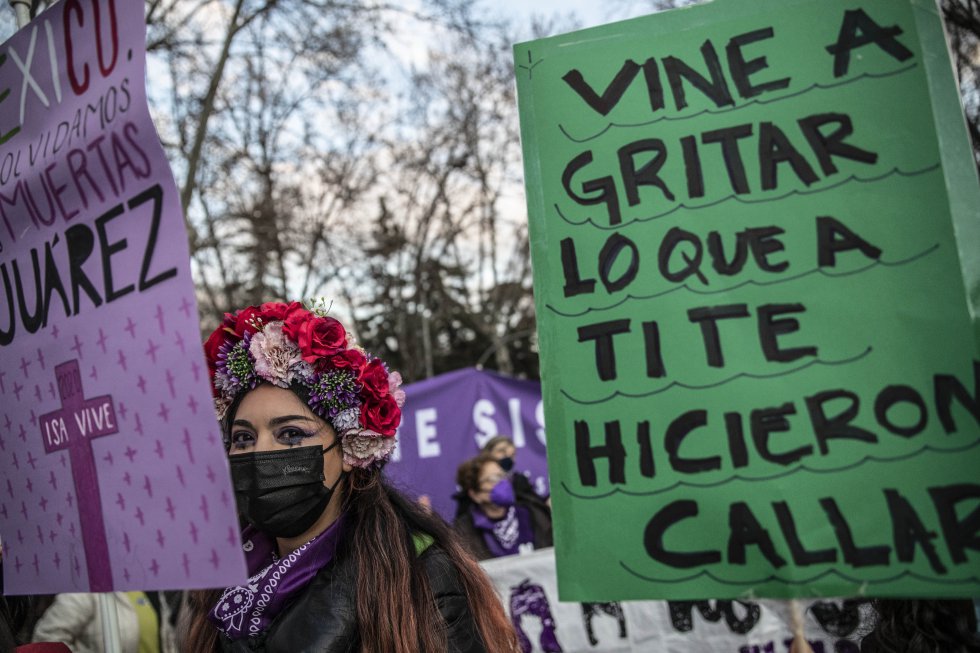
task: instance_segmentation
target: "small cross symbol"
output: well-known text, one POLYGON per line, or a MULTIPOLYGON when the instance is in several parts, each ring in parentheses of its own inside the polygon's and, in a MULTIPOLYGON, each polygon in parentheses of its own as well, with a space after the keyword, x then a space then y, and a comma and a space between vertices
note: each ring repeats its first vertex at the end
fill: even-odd
POLYGON ((30 420, 33 426, 37 426, 37 417, 33 409, 31 409, 30 413, 31 415, 30 420))
POLYGON ((17 536, 19 544, 23 545, 24 541, 24 537, 20 529, 18 529, 17 536))
POLYGON ((94 380, 98 380, 98 370, 97 368, 94 364, 88 377, 94 380))
POLYGON ((73 507, 73 503, 74 499, 72 494, 68 493, 67 495, 66 493, 66 502, 68 503, 69 507, 73 507))
POLYGON ((18 574, 19 574, 20 571, 22 567, 22 564, 19 559, 19 556, 15 556, 15 568, 18 574))
POLYGON ((186 353, 185 350, 185 343, 182 335, 180 331, 176 331, 176 337, 175 342, 180 349, 182 353, 186 353))
POLYGON ((132 480, 129 472, 127 471, 124 475, 123 479, 126 484, 130 486, 132 485, 132 480))
POLYGON ((36 575, 39 575, 39 558, 37 553, 35 553, 33 559, 32 567, 33 566, 34 567, 36 575))
POLYGON ((128 445, 124 454, 130 461, 132 463, 137 453, 137 451, 128 445))
POLYGON ((161 402, 159 412, 156 414, 165 422, 169 422, 169 409, 165 403, 161 402))
POLYGON ((18 459, 17 454, 16 452, 13 452, 12 457, 13 465, 15 469, 19 470, 19 463, 18 459))
POLYGON ((171 398, 175 398, 175 379, 173 374, 171 370, 167 369, 165 376, 166 376, 166 380, 169 390, 171 398))
POLYGON ((222 490, 220 497, 223 505, 226 507, 228 507, 230 503, 230 500, 226 491, 222 490))
POLYGON ((206 468, 206 475, 209 480, 212 484, 215 482, 216 476, 212 469, 210 465, 209 464, 206 468))
POLYGON ((59 554, 56 551, 53 561, 56 567, 56 569, 60 569, 60 562, 61 562, 59 554))
POLYGON ((123 573, 124 577, 128 583, 130 580, 130 576, 131 576, 128 568, 124 568, 124 572, 123 573))
POLYGON ((131 544, 130 539, 128 533, 124 533, 124 546, 128 554, 131 550, 131 544))
POLYGON ((190 534, 195 545, 198 543, 198 529, 195 522, 191 522, 190 529, 190 534))
POLYGON ((4 378, 6 374, 6 372, 4 372, 0 371, 0 393, 4 393, 5 395, 5 385, 3 381, 4 378))
POLYGON ((127 324, 124 330, 128 331, 133 339, 135 337, 135 330, 136 324, 133 322, 132 317, 127 317, 127 324))
POLYGON ((103 459, 111 465, 115 462, 114 461, 111 450, 110 452, 109 450, 104 457, 103 459))
POLYGON ((9 431, 12 425, 12 422, 10 418, 9 414, 5 414, 5 428, 9 431))
POLYGON ((117 499, 115 503, 119 506, 122 511, 125 511, 126 504, 125 503, 125 498, 121 492, 117 494, 117 499))
POLYGON ((185 572, 185 576, 188 577, 190 576, 190 563, 189 558, 186 552, 182 554, 182 565, 185 572))
POLYGON ((124 371, 128 371, 127 366, 127 361, 124 352, 120 349, 118 352, 117 364, 121 366, 124 371))
POLYGON ((214 548, 212 548, 211 553, 210 560, 214 568, 217 569, 220 563, 220 558, 214 548))
POLYGON ((184 435, 182 440, 185 445, 191 465, 195 463, 194 458, 189 430, 185 427, 183 430, 184 435))
POLYGON ((238 538, 235 530, 233 527, 229 527, 227 541, 230 547, 235 547, 238 542, 238 538))
POLYGON ((37 360, 40 365, 42 370, 46 369, 45 368, 45 361, 42 348, 37 348, 37 360))
POLYGON ((19 403, 20 399, 20 394, 24 388, 19 383, 15 382, 14 387, 14 391, 16 399, 19 403))
POLYGON ((154 451, 161 460, 164 458, 164 452, 162 444, 160 440, 156 440, 156 443, 154 451))
POLYGON ((8 514, 5 502, 0 508, 0 514, 2 514, 4 518, 5 519, 9 519, 8 514))
POLYGON ((143 427, 141 421, 140 415, 137 413, 135 416, 135 421, 136 423, 134 429, 142 436, 143 434, 143 427))
POLYGON ((178 466, 176 471, 178 479, 182 487, 186 487, 185 479, 182 467, 178 466))
POLYGON ((144 477, 144 484, 143 488, 151 499, 153 495, 152 486, 148 475, 144 477))
POLYGON ((146 392, 146 382, 143 376, 139 375, 136 385, 141 391, 144 395, 146 392))
POLYGON ((29 378, 28 377, 27 369, 29 368, 30 364, 26 359, 22 357, 20 367, 25 378, 29 378))
POLYGON ((106 343, 107 339, 105 334, 102 328, 99 328, 99 337, 96 342, 99 346, 104 354, 106 353, 106 343))
POLYGON ((25 486, 29 493, 33 494, 33 485, 32 481, 30 477, 28 477, 26 481, 25 486))
POLYGON ((164 312, 162 306, 158 303, 155 315, 156 319, 157 319, 159 328, 161 333, 165 333, 164 312))
POLYGON ((59 336, 60 332, 58 327, 56 323, 52 328, 51 333, 52 335, 56 340, 59 336))
POLYGON ((209 509, 207 501, 206 495, 201 495, 201 502, 200 509, 204 518, 206 522, 209 522, 209 509))
POLYGON ((128 412, 123 402, 120 402, 119 408, 119 412, 123 420, 125 420, 128 412))
POLYGON ((36 465, 37 459, 34 458, 32 452, 28 450, 28 454, 27 458, 28 462, 33 470, 36 470, 36 465))
POLYGON ((135 515, 138 521, 140 522, 141 526, 145 526, 145 519, 143 514, 141 508, 138 507, 136 512, 135 515))
POLYGON ((42 529, 40 525, 37 525, 37 535, 39 540, 39 544, 43 546, 44 540, 44 534, 42 529))
POLYGON ((82 357, 81 352, 82 344, 77 334, 75 334, 74 339, 74 345, 70 349, 76 352, 76 354, 80 360, 82 357))
POLYGON ((20 512, 25 520, 27 520, 28 516, 28 512, 26 507, 26 503, 22 501, 22 507, 20 512))
POLYGON ((148 340, 148 347, 145 353, 150 356, 154 364, 157 363, 156 354, 160 347, 152 340, 148 340))
POLYGON ((195 360, 192 364, 192 370, 194 377, 195 381, 199 380, 200 374, 200 366, 195 360))
POLYGON ((166 512, 170 515, 171 520, 175 520, 175 508, 173 504, 172 500, 168 495, 166 502, 166 512))
POLYGON ((23 442, 26 442, 26 434, 27 436, 26 430, 23 424, 22 425, 21 423, 20 428, 18 435, 23 442))
POLYGON ((57 478, 54 471, 53 470, 50 472, 49 483, 52 486, 53 490, 57 490, 57 478))
POLYGON ((49 541, 53 543, 58 534, 56 531, 52 530, 48 533, 49 541))
POLYGON ((157 536, 156 540, 161 548, 163 548, 164 547, 165 539, 161 529, 157 529, 157 536))
POLYGON ((7 487, 8 495, 12 498, 14 497, 12 481, 9 477, 7 480, 7 487))
POLYGON ((56 517, 56 521, 60 528, 61 524, 62 526, 63 518, 64 518, 62 514, 57 512, 56 517))
POLYGON ((53 399, 56 397, 56 393, 54 383, 53 381, 49 383, 48 389, 50 397, 53 399))
POLYGON ((192 413, 196 415, 197 411, 198 403, 193 395, 189 395, 187 406, 191 409, 192 413))
POLYGON ((157 576, 159 572, 159 565, 156 559, 154 559, 153 558, 151 566, 150 564, 150 569, 154 575, 155 576, 157 576))
POLYGON ((184 313, 186 317, 190 318, 190 310, 192 306, 187 297, 183 296, 181 303, 180 308, 184 313))
POLYGON ((35 385, 35 391, 34 395, 38 403, 42 401, 42 396, 41 391, 39 385, 35 385))

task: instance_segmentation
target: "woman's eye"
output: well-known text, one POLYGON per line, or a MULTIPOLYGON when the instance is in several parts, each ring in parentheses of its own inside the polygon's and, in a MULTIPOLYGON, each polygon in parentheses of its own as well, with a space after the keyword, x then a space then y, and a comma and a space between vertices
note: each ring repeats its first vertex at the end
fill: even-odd
POLYGON ((311 435, 297 428, 286 428, 277 435, 277 438, 280 443, 290 445, 290 446, 298 444, 311 435))
POLYGON ((243 449, 254 443, 254 438, 252 434, 247 432, 236 432, 232 434, 231 444, 233 449, 243 449))

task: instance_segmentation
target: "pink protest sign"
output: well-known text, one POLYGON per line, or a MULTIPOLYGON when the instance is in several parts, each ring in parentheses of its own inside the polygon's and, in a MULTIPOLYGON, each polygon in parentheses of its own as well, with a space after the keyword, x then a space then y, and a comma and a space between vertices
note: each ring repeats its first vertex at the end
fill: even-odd
POLYGON ((149 116, 145 94, 145 25, 140 1, 67 0, 52 7, 0 47, 0 536, 3 542, 5 594, 211 587, 242 583, 246 576, 225 456, 210 399, 183 220, 172 175, 149 116))

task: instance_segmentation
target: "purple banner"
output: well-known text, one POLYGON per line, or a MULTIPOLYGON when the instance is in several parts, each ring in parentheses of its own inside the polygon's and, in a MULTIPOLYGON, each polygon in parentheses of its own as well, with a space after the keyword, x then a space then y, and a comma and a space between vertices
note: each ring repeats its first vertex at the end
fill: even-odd
POLYGON ((428 495, 435 510, 451 522, 456 507, 453 499, 456 469, 462 461, 477 454, 484 443, 495 435, 510 435, 517 447, 515 472, 526 474, 539 494, 549 494, 540 383, 509 378, 492 372, 470 369, 463 369, 405 386, 407 399, 398 433, 398 446, 387 468, 389 477, 412 495, 428 495))
POLYGON ((185 229, 172 174, 149 116, 145 94, 145 26, 141 1, 63 0, 0 46, 0 536, 3 542, 5 594, 211 587, 243 583, 245 573, 226 461, 212 407, 200 337, 185 229))

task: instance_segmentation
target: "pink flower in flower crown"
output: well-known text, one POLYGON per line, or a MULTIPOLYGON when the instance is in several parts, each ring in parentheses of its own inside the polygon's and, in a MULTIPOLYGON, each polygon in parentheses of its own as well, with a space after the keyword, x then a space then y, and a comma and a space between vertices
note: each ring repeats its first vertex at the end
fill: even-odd
POLYGON ((400 389, 402 382, 402 378, 399 372, 393 371, 388 374, 389 393, 394 399, 399 408, 403 407, 406 399, 406 395, 405 391, 400 389))
POLYGON ((273 384, 284 388, 289 387, 293 374, 291 369, 302 361, 299 348, 284 335, 282 322, 271 322, 261 331, 254 335, 249 347, 249 352, 255 361, 254 370, 257 375, 273 384))
POLYGON ((373 464, 387 461, 395 447, 395 437, 385 437, 378 433, 368 430, 361 431, 348 433, 342 439, 343 459, 346 464, 361 468, 367 468, 373 464))

